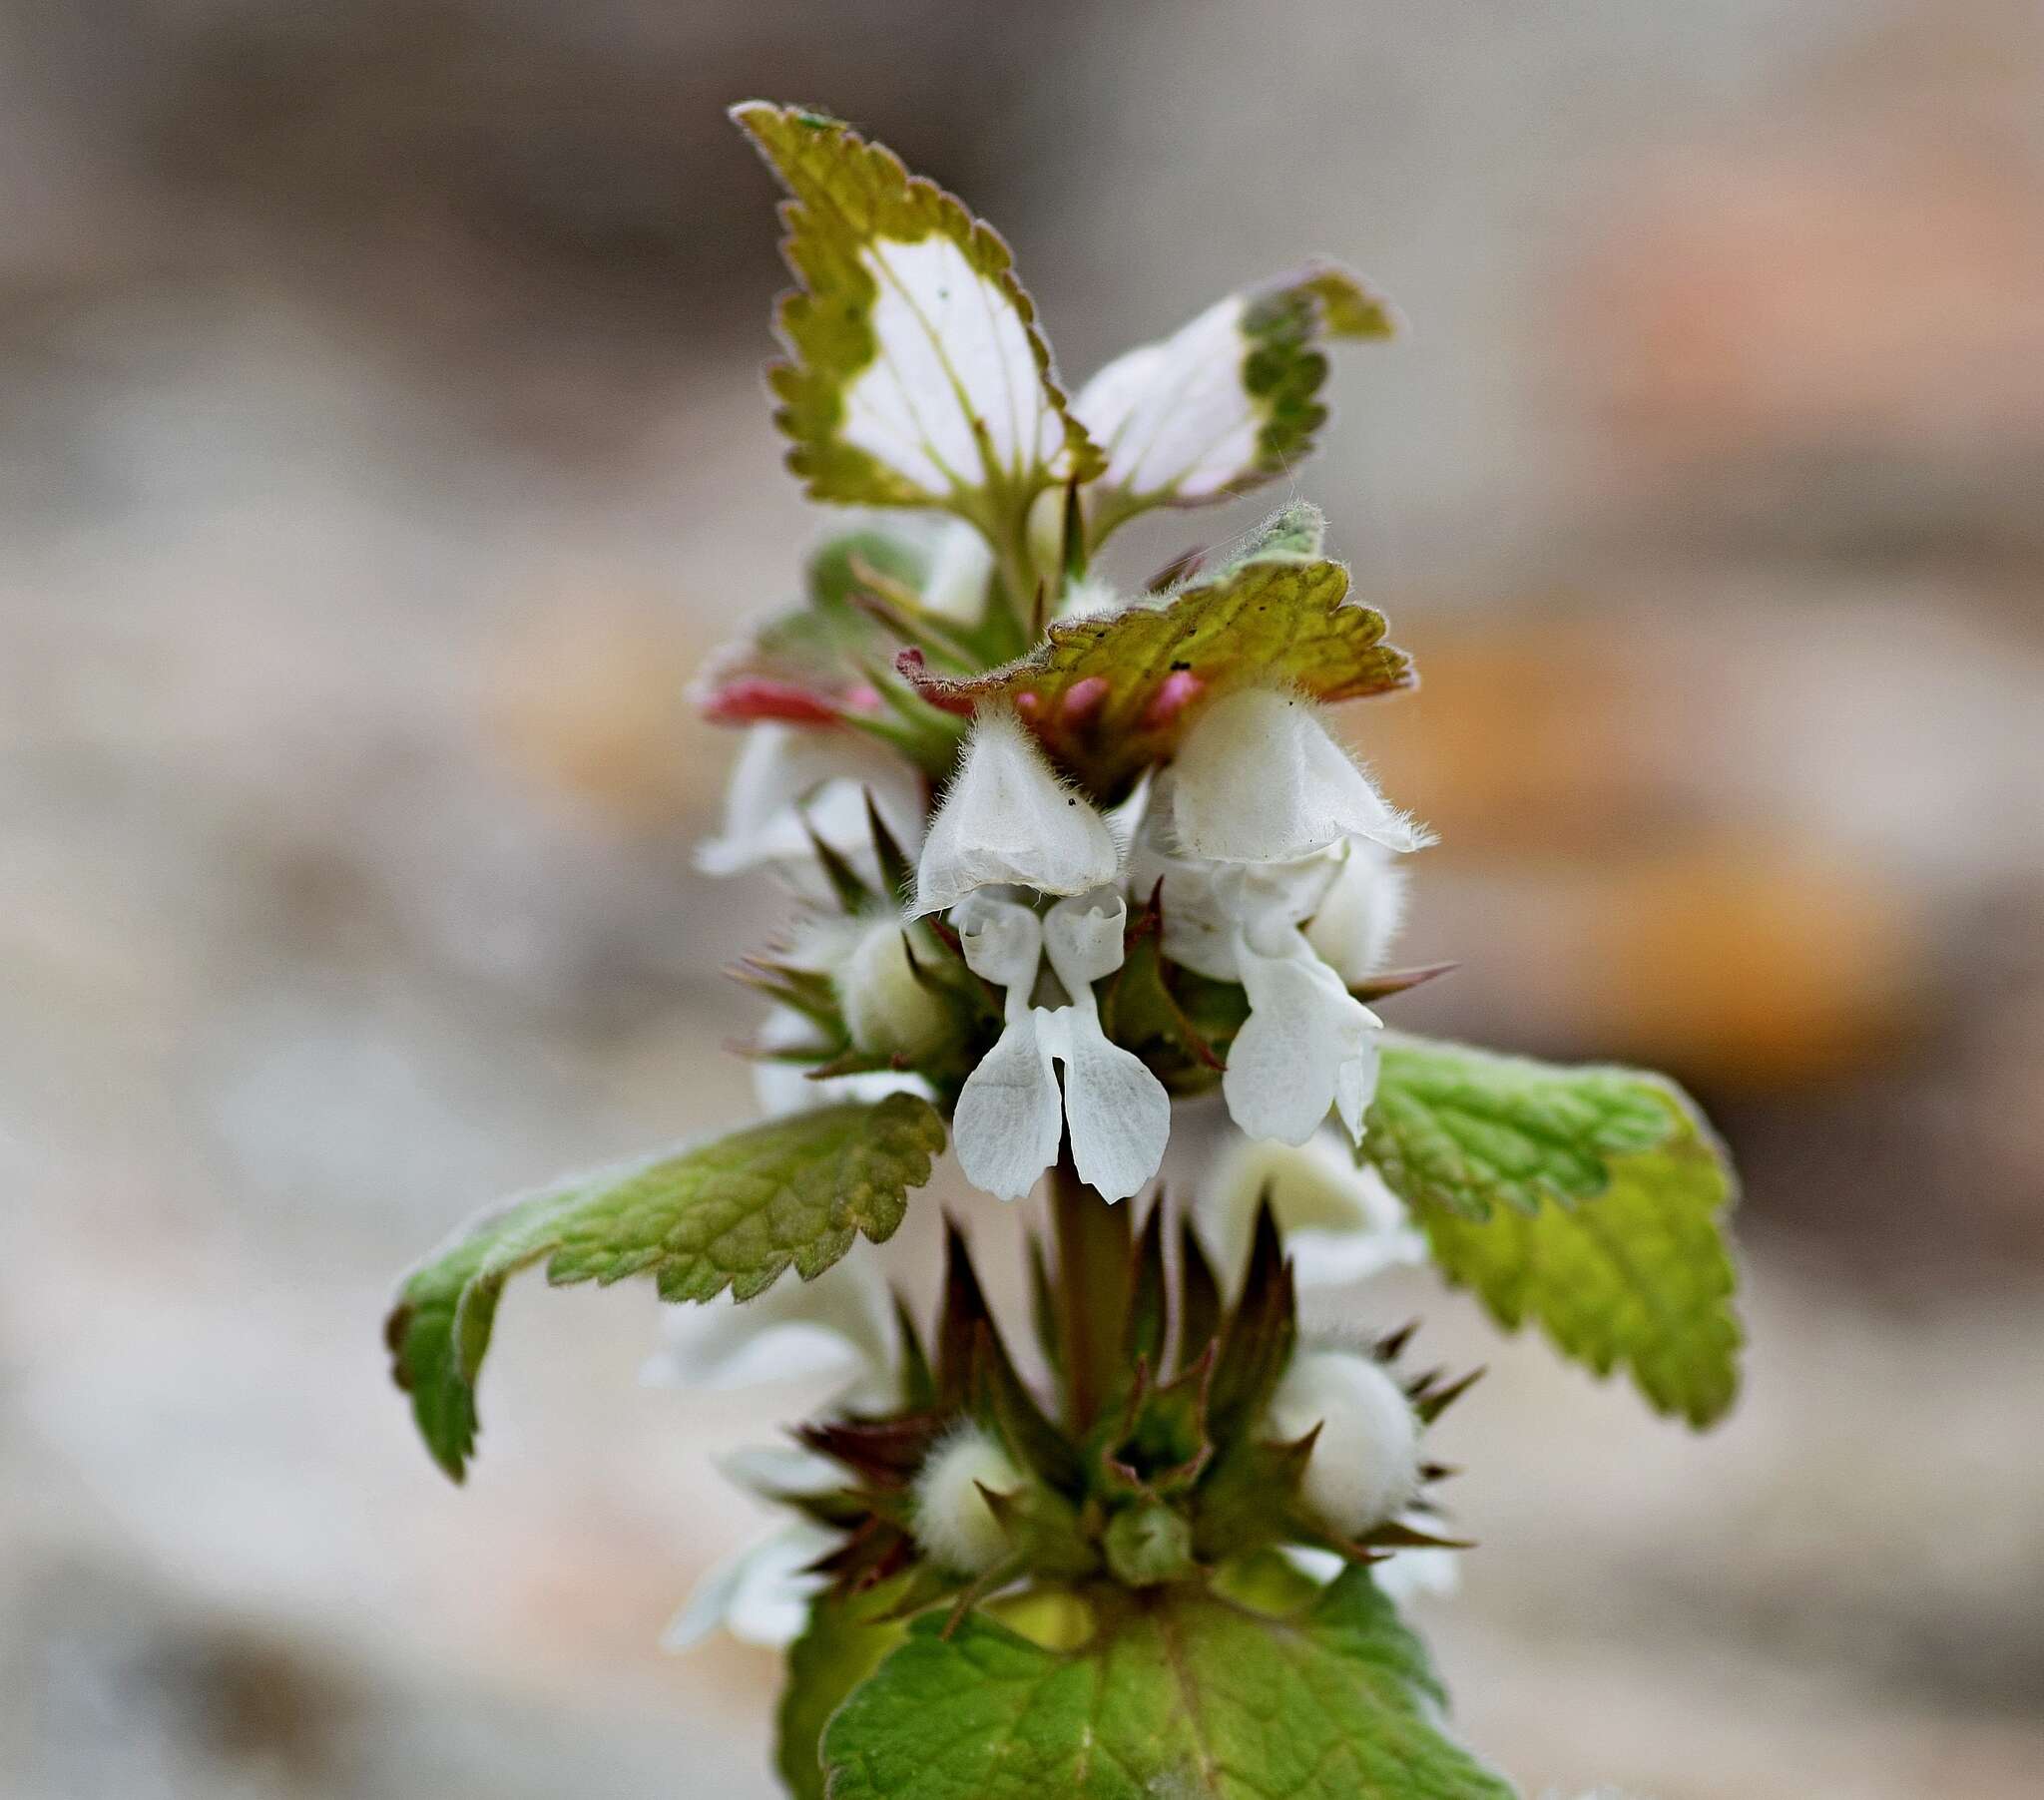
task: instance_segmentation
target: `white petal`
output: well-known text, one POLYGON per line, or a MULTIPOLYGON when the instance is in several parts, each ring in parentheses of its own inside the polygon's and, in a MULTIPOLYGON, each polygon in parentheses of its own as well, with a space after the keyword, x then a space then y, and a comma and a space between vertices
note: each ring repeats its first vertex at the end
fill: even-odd
POLYGON ((1011 709, 990 707, 979 714, 958 771, 932 824, 919 861, 915 912, 924 913, 953 905, 978 888, 992 884, 1016 884, 1054 894, 1075 894, 1114 880, 1119 853, 1107 825, 1089 801, 1060 782, 1032 736, 1011 709))
MULTIPOLYGON (((1372 1580, 1387 1597, 1401 1604, 1420 1594, 1445 1595, 1454 1593, 1460 1585, 1460 1559, 1456 1553, 1442 1549, 1425 1548, 1397 1551, 1371 1567, 1372 1580)), ((1334 1578, 1347 1567, 1346 1560, 1336 1553, 1303 1546, 1285 1546, 1280 1554, 1303 1574, 1323 1585, 1334 1578)), ((1410 1522, 1425 1530, 1423 1516, 1410 1522)), ((1585 1796, 1582 1800, 1597 1800, 1597 1796, 1585 1796)))
POLYGON ((786 1647, 804 1628, 809 1598, 826 1583, 821 1576, 802 1573, 806 1566, 835 1547, 836 1536, 807 1521, 796 1521, 752 1544, 707 1572, 662 1637, 663 1647, 675 1652, 695 1646, 721 1625, 742 1640, 773 1648, 786 1647))
POLYGON ((1175 760, 1175 813, 1179 846, 1186 854, 1229 861, 1264 862, 1298 858, 1349 836, 1363 836, 1394 849, 1411 851, 1428 841, 1425 833, 1389 806, 1357 764, 1330 735, 1313 704, 1297 695, 1271 688, 1247 688, 1225 696, 1208 707, 1185 733, 1175 760))
POLYGON ((1082 989, 1123 967, 1128 903, 1116 889, 1103 887, 1053 905, 1043 921, 1044 948, 1060 981, 1075 999, 1082 989))
POLYGON ((1391 1267, 1425 1261, 1425 1244, 1374 1169, 1357 1165, 1349 1145, 1323 1128, 1298 1146, 1231 1134, 1234 1140, 1210 1165, 1212 1172, 1198 1195, 1203 1232, 1223 1271, 1239 1270, 1246 1259, 1257 1210, 1267 1192, 1302 1287, 1342 1285, 1391 1267))
POLYGON ((854 729, 767 722, 751 726, 733 772, 723 833, 699 845, 695 862, 704 873, 722 876, 773 865, 791 873, 814 866, 804 819, 832 847, 869 870, 875 862, 865 810, 866 792, 903 849, 912 851, 922 838, 923 800, 920 776, 884 746, 854 729))
POLYGON ((953 1139, 963 1172, 976 1186, 1006 1199, 1022 1199, 1057 1156, 1063 1130, 1063 1111, 1053 1063, 1039 1032, 1041 1015, 1026 1011, 1010 1021, 1002 1036, 968 1077, 960 1093, 953 1121, 953 1139))
POLYGON ((1235 951, 1237 921, 1220 888, 1221 866, 1178 854, 1174 809, 1174 777, 1167 769, 1152 778, 1129 854, 1128 888, 1139 903, 1147 904, 1155 893, 1163 909, 1165 954, 1172 960, 1218 981, 1239 980, 1235 951))
MULTIPOLYGON (((1438 1548, 1417 1548, 1398 1551, 1372 1569, 1372 1578, 1387 1597, 1400 1604, 1423 1594, 1443 1596, 1455 1593, 1460 1586, 1461 1559, 1455 1551, 1438 1548)), ((1412 1521, 1418 1529, 1427 1530, 1428 1522, 1422 1514, 1412 1521)))
POLYGON ((936 497, 1058 464, 1064 455, 1064 427, 1049 399, 1022 316, 998 285, 977 271, 954 242, 935 234, 910 241, 878 239, 858 252, 878 287, 869 320, 877 354, 844 389, 841 436, 936 497))
POLYGON ((1110 1202, 1133 1195, 1155 1175, 1170 1135, 1171 1108, 1167 1091, 1139 1057, 1107 1040, 1091 1007, 1074 1006, 1045 1016, 1042 1031, 1065 1070, 1065 1114, 1069 1123, 1074 1163, 1081 1177, 1110 1202))
POLYGON ((1305 935, 1316 954, 1352 986, 1382 967, 1402 920, 1407 896, 1407 871, 1393 862, 1389 851, 1366 839, 1355 839, 1343 846, 1338 874, 1305 927, 1305 935))
POLYGON ((1020 990, 1020 999, 1026 1003, 1039 971, 1043 945, 1042 922, 1032 908, 995 890, 980 889, 950 911, 948 921, 959 934, 961 952, 971 972, 1004 989, 1020 990))
POLYGON ((705 1304, 663 1309, 664 1346, 644 1367, 641 1378, 653 1385, 729 1390, 764 1382, 822 1378, 871 1380, 892 1366, 893 1316, 883 1287, 867 1259, 851 1256, 810 1282, 788 1273, 758 1297, 740 1304, 726 1296, 705 1304))
POLYGON ((1244 985, 1253 1011, 1230 1048, 1223 1087, 1234 1121, 1250 1135, 1302 1145, 1335 1108, 1353 1136, 1360 1140, 1363 1113, 1374 1089, 1380 1021, 1350 995, 1333 971, 1311 956, 1299 939, 1296 955, 1266 955, 1244 942, 1240 948, 1244 985))
POLYGON ((846 1473, 833 1462, 817 1453, 791 1443, 741 1447, 716 1458, 716 1468, 728 1481, 767 1501, 781 1495, 812 1496, 843 1488, 846 1473))

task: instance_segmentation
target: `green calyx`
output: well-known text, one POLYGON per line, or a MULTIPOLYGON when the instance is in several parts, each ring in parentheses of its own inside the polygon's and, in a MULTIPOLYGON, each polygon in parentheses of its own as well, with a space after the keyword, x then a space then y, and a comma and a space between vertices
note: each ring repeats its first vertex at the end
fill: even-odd
MULTIPOLYGON (((1082 1417, 1069 1370, 1057 1374, 1053 1393, 1040 1394, 1017 1372, 959 1233, 950 1229, 944 1298, 929 1345, 903 1312, 900 1403, 892 1412, 827 1419, 799 1428, 798 1439, 845 1471, 844 1485, 822 1495, 787 1496, 784 1503, 843 1535, 839 1549, 817 1565, 846 1599, 888 1585, 888 1616, 907 1616, 948 1599, 955 1613, 1013 1582, 1111 1583, 1134 1589, 1211 1581, 1220 1571, 1286 1544, 1328 1549, 1363 1567, 1402 1547, 1447 1541, 1393 1520, 1348 1540, 1312 1516, 1299 1497, 1312 1442, 1275 1443, 1265 1417, 1298 1335, 1292 1277, 1268 1208, 1261 1215, 1242 1292, 1228 1307, 1196 1234, 1181 1229, 1175 1273, 1167 1268, 1164 1210, 1160 1204, 1128 1253, 1111 1364, 1124 1372, 1082 1417), (1022 1479, 982 1498, 999 1528, 1004 1551, 973 1574, 950 1567, 921 1540, 916 1510, 924 1470, 969 1428, 999 1446, 1022 1479)), ((1428 1421, 1464 1388, 1431 1375, 1402 1383, 1417 1415, 1428 1421)), ((1046 1274, 1048 1313, 1058 1317, 1068 1290, 1064 1270, 1046 1274)), ((1387 1367, 1405 1345, 1401 1332, 1374 1347, 1387 1367)))

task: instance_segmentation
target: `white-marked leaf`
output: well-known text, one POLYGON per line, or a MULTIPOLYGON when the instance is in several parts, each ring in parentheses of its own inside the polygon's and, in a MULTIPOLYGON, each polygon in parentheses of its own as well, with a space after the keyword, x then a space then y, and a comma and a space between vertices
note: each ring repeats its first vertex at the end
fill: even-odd
POLYGON ((1006 243, 955 198, 907 171, 894 154, 827 116, 754 101, 732 112, 786 188, 784 255, 801 285, 781 300, 777 324, 791 357, 771 370, 779 426, 793 442, 787 462, 816 500, 950 508, 1010 542, 1032 498, 1046 487, 1098 472, 1099 454, 1070 415, 1006 243))
POLYGON ((1072 409, 1108 459, 1106 474, 1091 496, 1096 539, 1131 514, 1159 505, 1192 506, 1229 498, 1283 472, 1307 452, 1326 411, 1316 397, 1326 373, 1323 340, 1382 338, 1393 331, 1392 314, 1353 275, 1335 265, 1316 264, 1254 291, 1227 296, 1167 338, 1130 351, 1100 370, 1082 389, 1072 409))

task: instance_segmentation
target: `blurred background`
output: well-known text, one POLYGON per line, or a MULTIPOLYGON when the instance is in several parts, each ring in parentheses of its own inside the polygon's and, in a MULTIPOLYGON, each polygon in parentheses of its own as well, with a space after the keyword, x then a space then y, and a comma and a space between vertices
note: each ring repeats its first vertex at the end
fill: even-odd
MULTIPOLYGON (((1423 693, 1350 715, 1391 794, 1434 824, 1407 950, 1463 967, 1394 1009, 1394 1024, 1672 1068, 1708 1103, 1742 1157, 1753 1354, 1743 1409, 1697 1440, 1419 1280, 1356 1302, 1387 1324, 1423 1306, 1434 1351, 1494 1368, 1445 1428, 1468 1532, 1463 1593, 1425 1608, 1467 1734, 1537 1794, 1608 1780, 1660 1798, 2034 1796, 2044 1764, 2044 66, 2034 0, 1784 0, 1047 5, 601 0, 103 0, 81 7, 0 6, 0 1788, 22 1800, 763 1795, 772 1657, 727 1643, 669 1659, 655 1640, 694 1576, 756 1527, 707 1461, 812 1397, 687 1398, 634 1384, 658 1328, 651 1294, 511 1291, 485 1400, 485 1455, 463 1493, 433 1472, 386 1382, 376 1327, 393 1271, 492 1195, 744 1115, 746 1004, 716 977, 766 899, 690 873, 732 746, 691 720, 680 690, 734 620, 785 600, 812 520, 781 470, 759 380, 777 269, 770 184, 721 114, 751 94, 827 104, 1001 224, 1072 375, 1312 250, 1351 260, 1397 298, 1410 333, 1341 362, 1326 452, 1298 481, 1426 674, 1423 693)), ((1123 576, 1250 522, 1283 493, 1129 533, 1123 576)))

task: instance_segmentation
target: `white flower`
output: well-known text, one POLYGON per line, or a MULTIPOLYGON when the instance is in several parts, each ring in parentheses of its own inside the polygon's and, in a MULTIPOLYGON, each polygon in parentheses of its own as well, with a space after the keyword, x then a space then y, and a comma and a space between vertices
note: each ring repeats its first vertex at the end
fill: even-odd
POLYGON ((1383 1365, 1371 1356, 1339 1350, 1305 1351, 1295 1354, 1269 1406, 1266 1426, 1278 1441, 1293 1442, 1318 1428, 1302 1481, 1301 1497, 1320 1519, 1347 1537, 1356 1538, 1407 1509, 1419 1493, 1419 1422, 1403 1390, 1383 1365))
POLYGON ((1366 838, 1355 838, 1338 847, 1339 869, 1303 930, 1311 949, 1351 987, 1382 968, 1403 920, 1408 890, 1407 872, 1393 860, 1392 852, 1366 838))
POLYGON ((788 1271, 762 1294, 740 1304, 727 1294, 707 1304, 662 1308, 664 1345, 641 1369, 647 1385, 729 1390, 766 1382, 828 1379, 839 1385, 838 1402, 851 1406, 886 1402, 895 1352, 895 1324, 882 1276, 871 1257, 851 1256, 810 1282, 788 1271))
POLYGON ((676 1652, 695 1646, 721 1626, 743 1641, 774 1649, 786 1648, 804 1629, 810 1598, 826 1584, 826 1577, 809 1572, 807 1567, 836 1547, 840 1537, 809 1521, 799 1519, 780 1526, 708 1571, 662 1636, 663 1647, 676 1652))
POLYGON ((1356 835, 1396 850, 1413 850, 1428 841, 1425 832, 1390 806, 1350 755, 1329 733, 1314 703, 1280 689, 1252 687, 1226 695, 1202 711, 1181 740, 1174 763, 1179 846, 1187 855, 1224 861, 1267 862, 1293 859, 1356 835))
POLYGON ((915 1478, 913 1534, 920 1549, 938 1563, 961 1574, 980 1575, 994 1568, 1008 1553, 1008 1537, 987 1502, 986 1492, 1005 1497, 1020 1489, 1024 1479, 1004 1450, 981 1429, 967 1425, 934 1448, 915 1478))
POLYGON ((1349 1145, 1323 1128, 1298 1147, 1230 1133, 1234 1140, 1212 1159, 1197 1201, 1204 1236, 1222 1271, 1239 1271, 1246 1261, 1258 1208, 1267 1194, 1301 1287, 1343 1285, 1394 1267, 1418 1265, 1427 1259, 1424 1239, 1411 1225, 1403 1207, 1372 1167, 1358 1166, 1349 1145))
POLYGON ((880 877, 866 810, 866 794, 898 844, 911 855, 921 840, 924 803, 920 776, 884 745, 852 728, 767 722, 751 725, 733 773, 722 834, 699 845, 695 862, 704 873, 724 877, 763 867, 773 869, 804 892, 825 898, 808 831, 812 831, 876 885, 880 877))
MULTIPOLYGON (((751 1070, 759 1109, 771 1118, 852 1101, 872 1103, 896 1093, 912 1093, 929 1100, 934 1092, 923 1078, 907 1072, 872 1071, 812 1080, 800 1065, 768 1055, 755 1061, 751 1070)), ((759 1034, 759 1047, 766 1052, 792 1052, 813 1047, 818 1061, 829 1055, 827 1049, 816 1046, 817 1029, 805 1016, 791 1008, 775 1007, 768 1011, 759 1034)))
POLYGON ((969 968, 1006 992, 1003 1036, 966 1079, 954 1115, 953 1135, 961 1165, 974 1184, 1005 1198, 1022 1198, 1053 1161, 1069 1126, 1074 1163, 1080 1176, 1110 1201, 1132 1195, 1157 1172, 1170 1132, 1170 1097, 1140 1059, 1106 1039, 1091 985, 1121 966, 1127 909, 1123 896, 1106 887, 1058 903, 1041 919, 1019 900, 983 889, 950 913, 969 968), (1032 1003, 1046 955, 1067 1004, 1043 1008, 1032 1003), (1061 1097, 1055 1065, 1063 1064, 1065 1083, 1061 1097))
POLYGON ((1382 1022, 1351 996, 1337 974, 1314 955, 1297 927, 1281 917, 1251 920, 1239 934, 1238 962, 1251 1014, 1230 1046, 1222 1088, 1235 1120, 1248 1134, 1302 1145, 1333 1110, 1356 1143, 1363 1137, 1365 1112, 1374 1095, 1378 1070, 1377 1041, 1382 1022))
POLYGON ((1161 885, 1166 955, 1203 975, 1242 983, 1252 1012, 1230 1049, 1222 1088, 1234 1120, 1248 1135, 1302 1145, 1333 1110, 1356 1142, 1362 1138, 1364 1114, 1375 1090, 1380 1020, 1350 994, 1340 976, 1317 957, 1299 926, 1313 915, 1342 870, 1343 846, 1259 865, 1181 855, 1183 787, 1175 772, 1156 781, 1131 861, 1131 884, 1142 895, 1161 885))
POLYGON ((1118 851, 1106 822, 1088 800, 1058 779, 1035 739, 1010 707, 987 707, 978 712, 958 770, 929 829, 919 861, 914 911, 919 915, 953 906, 984 885, 1015 884, 1058 895, 1078 894, 1115 879, 1118 851))

